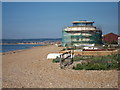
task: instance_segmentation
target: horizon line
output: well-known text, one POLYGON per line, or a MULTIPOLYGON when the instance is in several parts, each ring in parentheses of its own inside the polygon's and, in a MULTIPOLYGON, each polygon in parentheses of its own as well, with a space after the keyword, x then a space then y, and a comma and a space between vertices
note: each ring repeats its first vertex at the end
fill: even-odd
POLYGON ((63 39, 61 38, 1 38, 4 39, 63 39))

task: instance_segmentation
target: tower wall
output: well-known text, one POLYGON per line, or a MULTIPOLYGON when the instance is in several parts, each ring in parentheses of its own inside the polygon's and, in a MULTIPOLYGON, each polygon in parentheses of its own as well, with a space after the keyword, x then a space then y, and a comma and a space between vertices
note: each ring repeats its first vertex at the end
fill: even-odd
POLYGON ((91 26, 87 26, 89 25, 85 23, 84 24, 80 25, 82 24, 75 24, 78 26, 73 26, 65 28, 62 32, 62 45, 65 46, 74 46, 72 45, 76 46, 88 44, 102 44, 102 31, 98 29, 96 29, 96 27, 91 24, 88 24, 91 26))

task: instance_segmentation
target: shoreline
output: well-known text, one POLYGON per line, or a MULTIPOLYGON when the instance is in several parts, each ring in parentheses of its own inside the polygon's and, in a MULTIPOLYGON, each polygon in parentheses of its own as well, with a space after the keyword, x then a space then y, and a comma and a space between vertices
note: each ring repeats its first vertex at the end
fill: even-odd
MULTIPOLYGON (((2 45, 39 45, 44 46, 51 45, 60 44, 62 42, 58 41, 44 41, 42 42, 36 42, 26 43, 28 42, 22 43, 0 43, 2 49, 2 45)), ((27 50, 25 49, 20 49, 11 51, 4 52, 0 52, 0 53, 4 53, 2 54, 7 53, 12 53, 13 51, 13 53, 20 50, 20 51, 23 50, 27 50)), ((37 47, 39 46, 34 46, 37 47)), ((33 48, 35 47, 30 47, 33 48)), ((31 48, 26 48, 29 49, 31 48)))
POLYGON ((4 52, 0 52, 0 54, 4 55, 9 54, 17 53, 20 52, 34 48, 44 47, 45 46, 49 46, 47 45, 43 45, 41 46, 37 46, 25 49, 21 49, 12 51, 4 52))

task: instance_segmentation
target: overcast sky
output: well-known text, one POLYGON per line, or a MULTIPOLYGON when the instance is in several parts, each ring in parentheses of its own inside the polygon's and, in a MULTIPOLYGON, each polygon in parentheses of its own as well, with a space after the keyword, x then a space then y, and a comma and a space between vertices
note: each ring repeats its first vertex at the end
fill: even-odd
POLYGON ((62 34, 62 29, 63 29, 68 26, 72 26, 72 21, 83 20, 93 21, 96 23, 93 25, 97 26, 102 27, 103 34, 106 34, 112 32, 117 34, 118 32, 118 3, 116 2, 72 2, 28 2, 3 2, 2 5, 2 24, 3 38, 15 39, 34 38, 61 38, 62 34))

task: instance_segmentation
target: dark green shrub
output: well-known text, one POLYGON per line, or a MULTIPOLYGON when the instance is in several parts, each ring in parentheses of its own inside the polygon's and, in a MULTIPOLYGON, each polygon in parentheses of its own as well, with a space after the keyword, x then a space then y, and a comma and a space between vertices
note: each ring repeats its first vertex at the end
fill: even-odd
POLYGON ((117 61, 119 61, 120 59, 120 54, 115 54, 114 56, 113 54, 113 59, 117 61))
POLYGON ((67 49, 64 48, 60 51, 65 51, 67 49))
POLYGON ((116 41, 112 41, 111 44, 118 44, 118 42, 116 41))
POLYGON ((73 67, 73 69, 78 70, 83 70, 83 65, 79 64, 77 64, 77 65, 73 67))
POLYGON ((55 63, 59 63, 60 62, 60 58, 55 58, 57 59, 53 59, 52 62, 55 63))

